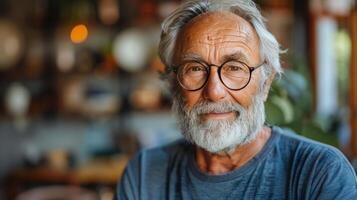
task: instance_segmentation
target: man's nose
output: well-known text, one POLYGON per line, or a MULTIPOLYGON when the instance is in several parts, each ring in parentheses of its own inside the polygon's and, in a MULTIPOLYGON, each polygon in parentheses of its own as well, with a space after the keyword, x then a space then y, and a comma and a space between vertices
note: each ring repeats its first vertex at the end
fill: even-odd
POLYGON ((225 86, 224 86, 219 77, 217 68, 211 68, 209 76, 203 92, 203 97, 207 100, 214 102, 217 102, 222 100, 226 97, 227 93, 225 86))

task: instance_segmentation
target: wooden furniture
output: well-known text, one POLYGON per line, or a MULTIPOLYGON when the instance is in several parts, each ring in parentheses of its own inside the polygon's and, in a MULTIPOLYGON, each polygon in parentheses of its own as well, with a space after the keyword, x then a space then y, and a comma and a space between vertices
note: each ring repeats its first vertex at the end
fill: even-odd
POLYGON ((85 165, 74 169, 64 170, 52 169, 48 167, 42 167, 30 169, 19 169, 12 172, 8 177, 6 181, 6 191, 7 199, 15 199, 17 195, 29 189, 44 186, 53 185, 72 186, 85 187, 94 185, 95 186, 101 186, 99 185, 110 187, 114 189, 119 179, 123 172, 128 160, 128 156, 120 156, 116 158, 108 160, 101 159, 92 161, 85 165))

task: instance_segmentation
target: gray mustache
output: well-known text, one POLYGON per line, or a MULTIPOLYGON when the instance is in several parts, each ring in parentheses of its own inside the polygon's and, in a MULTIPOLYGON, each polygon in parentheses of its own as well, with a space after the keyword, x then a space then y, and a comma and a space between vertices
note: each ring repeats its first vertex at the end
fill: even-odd
POLYGON ((202 114, 214 112, 243 112, 244 110, 244 109, 241 105, 237 103, 227 102, 220 102, 216 103, 204 101, 201 101, 192 108, 191 112, 192 112, 199 115, 202 114))

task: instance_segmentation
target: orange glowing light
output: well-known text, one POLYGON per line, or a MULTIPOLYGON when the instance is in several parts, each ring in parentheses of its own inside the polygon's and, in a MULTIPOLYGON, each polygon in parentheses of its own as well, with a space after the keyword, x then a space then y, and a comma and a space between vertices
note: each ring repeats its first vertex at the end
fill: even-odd
POLYGON ((80 25, 76 25, 72 30, 70 35, 71 39, 72 42, 78 44, 83 42, 87 39, 88 35, 88 30, 86 26, 82 24, 78 24, 80 25))

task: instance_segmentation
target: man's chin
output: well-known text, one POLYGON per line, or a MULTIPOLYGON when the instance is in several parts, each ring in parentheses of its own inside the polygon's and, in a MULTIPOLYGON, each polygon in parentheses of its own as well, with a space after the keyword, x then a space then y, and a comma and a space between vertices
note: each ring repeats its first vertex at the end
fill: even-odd
POLYGON ((251 142, 257 138, 259 131, 255 130, 250 131, 242 129, 237 127, 232 126, 222 130, 218 128, 215 130, 211 127, 206 127, 206 131, 202 129, 196 132, 192 132, 183 136, 187 139, 192 143, 205 150, 211 153, 218 154, 223 153, 230 153, 236 149, 237 147, 251 142))
POLYGON ((190 142, 207 151, 211 153, 217 154, 221 152, 229 152, 233 149, 234 149, 238 146, 244 141, 247 136, 243 136, 243 138, 235 135, 229 135, 225 133, 221 134, 217 132, 205 133, 200 132, 202 133, 194 133, 197 134, 210 134, 208 135, 195 135, 185 136, 186 139, 190 141, 190 142))

